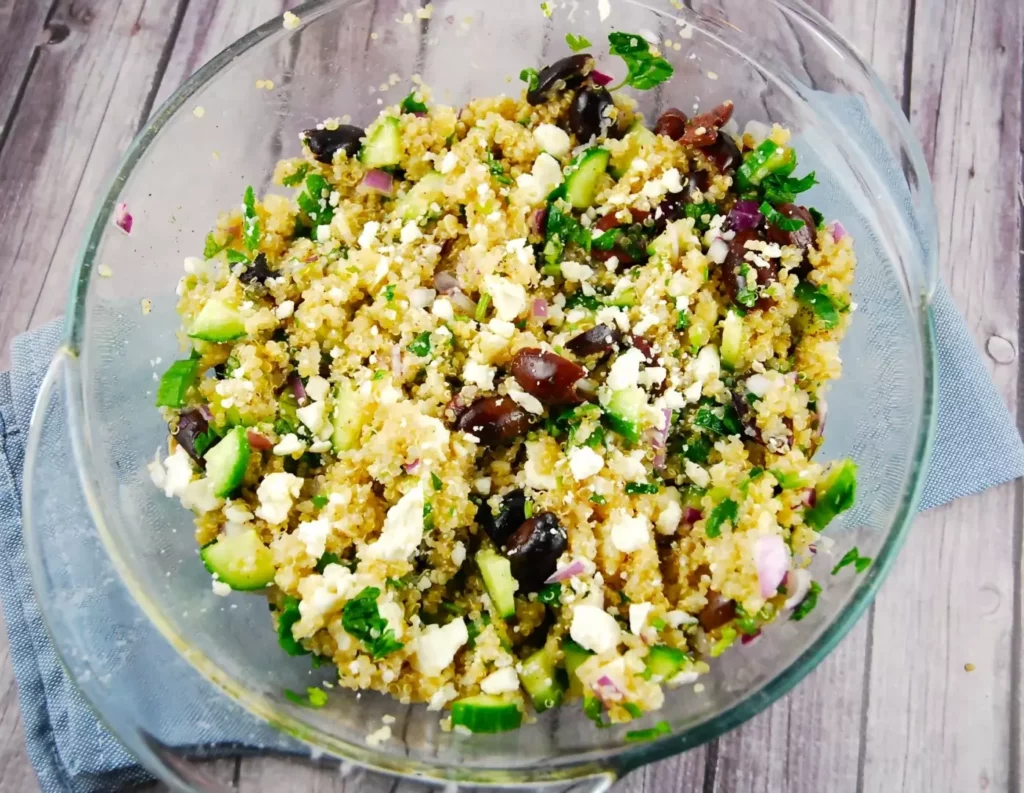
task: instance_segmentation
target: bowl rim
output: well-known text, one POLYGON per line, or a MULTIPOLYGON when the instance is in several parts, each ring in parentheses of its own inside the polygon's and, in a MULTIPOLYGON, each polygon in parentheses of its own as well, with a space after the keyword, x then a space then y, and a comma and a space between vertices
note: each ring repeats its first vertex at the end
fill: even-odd
MULTIPOLYGON (((240 688, 204 656, 199 658, 134 581, 134 573, 110 550, 114 545, 97 497, 86 498, 94 522, 108 554, 134 601, 175 650, 207 680, 258 718, 319 749, 326 749, 347 761, 391 774, 486 784, 517 782, 551 782, 610 772, 621 775, 637 767, 700 746, 752 718, 787 693, 830 653, 872 602, 904 542, 920 501, 935 432, 937 398, 935 333, 931 303, 935 281, 932 277, 921 294, 919 339, 924 377, 921 421, 906 489, 886 538, 874 561, 846 604, 802 653, 795 657, 784 670, 743 699, 705 721, 651 742, 597 750, 533 766, 506 769, 480 766, 455 768, 445 763, 410 758, 358 745, 321 733, 313 740, 308 725, 240 688)), ((125 183, 167 122, 233 60, 283 29, 280 16, 274 17, 235 41, 203 65, 166 99, 130 144, 91 215, 83 245, 76 257, 64 327, 67 362, 77 364, 85 333, 86 304, 97 253, 125 183)), ((928 275, 937 272, 934 215, 931 184, 921 148, 906 118, 873 69, 824 17, 800 0, 765 0, 780 9, 797 15, 842 50, 870 79, 870 83, 893 124, 917 174, 925 215, 924 267, 928 275)), ((88 496, 92 489, 83 463, 89 458, 82 420, 74 421, 74 413, 84 414, 85 397, 76 374, 70 371, 65 391, 73 419, 67 423, 82 486, 88 496)), ((293 9, 303 26, 330 10, 361 0, 311 0, 293 9)), ((82 692, 87 702, 107 724, 102 704, 82 692)), ((160 775, 172 774, 169 768, 151 768, 160 775)), ((54 636, 44 607, 43 614, 48 631, 54 636)), ((658 8, 658 13, 671 16, 672 11, 658 8)), ((644 0, 626 0, 639 6, 644 0)), ((34 413, 33 424, 43 419, 34 413)))

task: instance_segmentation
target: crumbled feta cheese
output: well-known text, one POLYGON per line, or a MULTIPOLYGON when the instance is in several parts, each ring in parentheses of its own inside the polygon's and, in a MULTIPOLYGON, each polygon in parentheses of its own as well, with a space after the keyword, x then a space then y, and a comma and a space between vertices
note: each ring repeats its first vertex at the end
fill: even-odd
POLYGON ((538 145, 546 152, 556 158, 560 158, 568 154, 571 148, 571 142, 567 133, 557 126, 547 123, 538 125, 533 134, 538 145))
POLYGON ((697 624, 698 620, 697 618, 681 610, 673 610, 666 613, 666 620, 668 624, 674 628, 678 628, 683 625, 688 625, 697 624))
POLYGON ((358 239, 358 243, 361 248, 369 248, 373 243, 380 228, 380 223, 376 221, 369 221, 364 225, 362 230, 358 239))
POLYGON ((412 290, 410 294, 410 304, 415 308, 424 309, 431 305, 435 298, 437 293, 434 289, 419 287, 412 290))
POLYGON ((415 222, 409 220, 402 228, 400 235, 400 241, 404 244, 409 244, 420 238, 422 235, 418 227, 415 222))
POLYGON ((448 151, 443 158, 439 168, 440 174, 449 174, 454 170, 458 162, 458 159, 454 152, 448 151))
POLYGON ((591 605, 582 604, 574 606, 570 634, 573 640, 586 649, 599 655, 614 651, 621 640, 621 630, 615 618, 602 609, 591 605))
POLYGON ((535 397, 521 390, 510 388, 508 394, 510 398, 530 413, 537 415, 543 414, 544 409, 542 403, 535 397))
POLYGON ((514 668, 510 666, 496 670, 483 679, 480 683, 481 690, 486 694, 494 695, 513 692, 518 690, 519 686, 519 678, 514 668))
POLYGON ((614 391, 637 386, 639 377, 640 367, 644 360, 644 354, 635 348, 630 348, 618 356, 611 366, 606 382, 609 387, 614 391))
POLYGON ((292 316, 294 312, 294 302, 290 300, 284 300, 277 308, 275 313, 277 318, 280 320, 286 319, 292 316))
POLYGON ((376 747, 392 738, 392 730, 389 725, 385 725, 370 733, 366 737, 366 744, 371 747, 376 747))
POLYGON ((709 485, 711 480, 708 471, 698 464, 690 460, 684 460, 684 470, 686 474, 698 487, 705 488, 709 485))
POLYGON ((598 310, 595 316, 595 323, 616 326, 624 332, 630 331, 630 322, 628 314, 617 307, 608 306, 598 310))
POLYGON ((454 313, 452 305, 448 298, 442 297, 436 299, 433 303, 431 309, 431 313, 435 316, 444 321, 451 321, 454 317, 454 313))
POLYGON ((759 374, 755 374, 747 378, 745 384, 747 391, 762 399, 772 388, 772 381, 763 375, 759 374))
POLYGON ((719 376, 721 369, 720 359, 717 351, 715 347, 711 345, 707 345, 701 349, 692 365, 693 374, 696 380, 705 383, 719 376))
POLYGON ((589 447, 575 447, 569 453, 569 467, 576 481, 582 481, 600 472, 604 465, 604 458, 589 447))
POLYGON ((317 560, 324 555, 326 549, 325 544, 331 530, 328 519, 323 518, 301 523, 295 533, 305 546, 309 556, 317 560))
POLYGON ((509 322, 513 321, 525 310, 527 303, 527 296, 524 287, 504 277, 491 275, 484 278, 484 290, 490 295, 492 303, 499 319, 509 322))
POLYGON ((364 554, 369 557, 390 561, 408 560, 422 542, 424 530, 424 495, 421 487, 417 486, 404 496, 388 510, 380 536, 377 540, 366 547, 364 554))
POLYGON ((267 475, 260 483, 257 489, 257 495, 260 505, 254 513, 271 525, 276 525, 286 521, 294 499, 300 495, 303 479, 286 472, 276 472, 267 475))
POLYGON ((640 603, 631 603, 629 607, 629 617, 630 631, 635 635, 640 636, 644 627, 653 608, 653 604, 645 601, 640 603))
POLYGON ((590 266, 567 260, 562 263, 561 268, 562 275, 566 280, 582 282, 587 280, 593 276, 594 272, 590 266))
POLYGON ((381 602, 381 598, 378 598, 378 612, 381 617, 385 619, 389 627, 394 633, 396 638, 400 639, 403 635, 405 630, 404 613, 403 607, 399 603, 389 600, 381 602))
POLYGON ((511 322, 496 318, 488 322, 488 327, 491 332, 500 337, 506 339, 511 339, 516 330, 515 325, 511 322))
POLYGON ((674 535, 677 531, 683 515, 679 492, 674 488, 666 488, 661 499, 661 510, 655 522, 655 526, 658 533, 664 535, 674 535))
POLYGON ((227 521, 241 526, 247 523, 253 519, 253 513, 249 511, 244 501, 234 501, 229 503, 224 506, 223 513, 227 521))
POLYGON ((455 699, 459 695, 453 684, 447 683, 437 690, 430 698, 428 706, 428 711, 440 711, 449 702, 455 699))
POLYGON ((700 400, 703 388, 703 383, 699 380, 697 380, 685 389, 684 388, 683 397, 687 403, 694 403, 700 400))
POLYGON ((163 481, 163 486, 165 494, 168 498, 182 495, 192 479, 193 473, 193 467, 191 459, 183 447, 179 445, 172 454, 167 457, 164 462, 166 472, 163 481))
POLYGON ((668 371, 663 367, 648 367, 640 373, 638 380, 639 385, 648 388, 664 382, 668 371))
POLYGON ((494 386, 494 378, 496 371, 495 367, 481 364, 471 359, 467 361, 463 371, 463 379, 465 383, 474 385, 483 390, 488 391, 493 390, 494 386))
POLYGON ((320 432, 324 423, 326 404, 324 401, 315 401, 306 406, 296 410, 296 415, 303 424, 315 435, 320 432))
POLYGON ((287 433, 281 439, 273 448, 273 454, 280 456, 289 456, 294 454, 303 452, 305 449, 305 444, 293 433, 287 433))
POLYGON ((661 178, 662 183, 669 193, 678 193, 682 191, 683 187, 678 169, 673 167, 665 172, 661 178))
POLYGON ((316 234, 316 238, 319 243, 327 243, 331 238, 331 226, 326 224, 317 225, 316 234))
POLYGON ((538 464, 538 458, 543 452, 544 444, 537 442, 526 442, 527 459, 523 469, 526 485, 535 490, 553 490, 557 485, 556 477, 552 474, 541 471, 538 464))
POLYGON ((435 677, 451 665, 458 650, 467 643, 469 638, 464 619, 460 617, 441 627, 432 624, 414 641, 413 646, 419 671, 427 677, 435 677))
POLYGON ((520 175, 517 179, 517 187, 519 195, 524 202, 533 204, 542 202, 551 192, 563 182, 562 170, 558 160, 545 152, 540 154, 534 163, 531 173, 520 175))
POLYGON ((309 449, 311 453, 318 454, 326 453, 331 450, 333 446, 332 442, 329 440, 319 440, 310 445, 309 449))
POLYGON ((610 0, 598 0, 599 19, 604 22, 610 15, 610 0))
POLYGON ((518 238, 507 241, 506 250, 509 254, 514 254, 521 263, 528 266, 533 266, 535 261, 533 249, 528 243, 527 238, 518 238))
POLYGON ((650 521, 642 515, 631 516, 624 510, 618 509, 613 511, 609 519, 611 527, 611 538, 613 546, 622 553, 631 553, 636 551, 650 543, 650 521))
POLYGON ((465 560, 467 554, 465 545, 461 541, 457 541, 452 551, 451 556, 452 561, 457 567, 461 567, 465 560))
POLYGON ((212 590, 215 595, 223 597, 231 594, 232 590, 229 585, 219 580, 214 579, 212 582, 212 590))
POLYGON ((305 387, 305 391, 309 398, 315 401, 321 401, 325 400, 330 390, 330 384, 326 379, 318 375, 314 375, 308 379, 305 387))
POLYGON ((193 510, 199 514, 204 514, 220 507, 222 500, 214 494, 213 482, 207 478, 202 478, 189 483, 180 495, 180 502, 185 508, 193 510))
POLYGON ((490 495, 492 484, 492 479, 489 477, 479 477, 474 482, 474 489, 482 495, 490 495))
POLYGON ((632 451, 628 455, 620 453, 613 457, 610 466, 613 472, 617 474, 627 481, 641 481, 646 479, 647 473, 644 463, 644 454, 643 450, 638 449, 632 451))

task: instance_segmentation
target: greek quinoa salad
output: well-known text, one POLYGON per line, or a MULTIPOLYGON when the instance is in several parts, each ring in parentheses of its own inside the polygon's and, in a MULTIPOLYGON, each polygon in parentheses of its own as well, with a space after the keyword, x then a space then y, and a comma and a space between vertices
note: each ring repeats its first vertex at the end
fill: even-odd
MULTIPOLYGON (((336 666, 338 686, 381 692, 440 711, 444 728, 476 732, 511 730, 546 710, 575 700, 598 725, 626 722, 662 706, 666 690, 693 682, 731 645, 749 642, 774 619, 803 619, 814 607, 821 588, 806 569, 824 527, 855 500, 856 466, 851 460, 819 462, 828 384, 840 375, 839 343, 852 317, 853 245, 843 228, 799 201, 816 176, 796 176, 797 157, 784 128, 752 122, 740 134, 730 101, 691 117, 669 108, 649 127, 621 87, 645 90, 672 77, 672 67, 639 35, 615 32, 608 42, 629 73, 612 88, 579 36, 567 37, 575 53, 539 70, 524 69, 521 96, 477 98, 459 109, 434 103, 424 84, 363 129, 332 118, 301 134, 302 156, 279 162, 273 177, 288 195, 246 192, 241 207, 221 214, 200 258, 187 258, 180 286, 181 342, 190 352, 163 375, 156 400, 170 429, 169 451, 149 466, 155 484, 195 513, 196 537, 216 594, 258 590, 266 595, 283 652, 336 666)), ((853 548, 835 566, 862 572, 871 561, 853 548)), ((323 689, 288 696, 312 708, 325 704, 323 689)), ((627 735, 640 741, 669 731, 663 723, 627 735)))

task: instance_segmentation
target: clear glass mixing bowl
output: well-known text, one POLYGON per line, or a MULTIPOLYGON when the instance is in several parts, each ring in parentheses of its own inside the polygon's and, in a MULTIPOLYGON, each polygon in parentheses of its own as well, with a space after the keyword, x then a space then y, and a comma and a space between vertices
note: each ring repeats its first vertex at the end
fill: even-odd
MULTIPOLYGON (((186 758, 231 750, 213 740, 229 724, 230 741, 317 758, 303 773, 337 775, 339 760, 389 773, 467 784, 601 786, 638 765, 696 746, 747 720, 790 689, 825 657, 864 610, 893 561, 914 514, 932 434, 934 369, 929 302, 936 282, 934 211, 926 167, 904 117, 868 66, 819 16, 796 0, 759 0, 755 15, 745 0, 652 5, 612 0, 610 17, 602 21, 598 2, 558 3, 548 19, 534 2, 495 4, 486 0, 434 0, 427 20, 406 0, 330 0, 297 9, 303 24, 293 31, 273 19, 212 60, 171 97, 137 138, 99 206, 77 268, 66 320, 66 343, 51 368, 34 416, 24 492, 26 537, 36 592, 59 653, 80 690, 117 736, 157 775, 185 790, 221 790, 186 758), (193 542, 191 515, 151 485, 145 467, 167 431, 153 405, 154 375, 178 354, 175 289, 185 256, 197 254, 218 210, 238 203, 247 183, 264 190, 277 158, 299 153, 298 131, 325 117, 348 114, 361 125, 409 91, 411 75, 420 73, 440 101, 457 105, 472 97, 519 90, 518 71, 565 56, 564 34, 581 33, 601 47, 611 27, 672 40, 664 49, 677 71, 671 83, 636 96, 649 120, 668 107, 709 107, 727 98, 735 100, 737 120, 776 120, 793 129, 802 167, 816 170, 819 182, 807 200, 853 233, 860 262, 855 289, 858 313, 842 349, 844 376, 831 393, 828 438, 821 457, 851 456, 860 464, 861 482, 857 506, 829 528, 829 534, 877 559, 864 576, 828 577, 829 558, 820 558, 813 569, 827 585, 815 612, 802 623, 780 622, 758 642, 720 657, 700 694, 689 687, 671 693, 662 712, 646 716, 639 727, 667 718, 673 733, 650 744, 627 743, 623 726, 598 731, 575 706, 550 712, 514 734, 463 736, 441 731, 437 712, 335 689, 321 711, 295 707, 282 690, 302 690, 326 675, 280 653, 262 597, 215 598, 193 542), (386 713, 398 717, 392 741, 371 749, 364 739, 386 713), (122 201, 135 218, 128 236, 110 221, 122 201), (394 73, 403 81, 385 92, 380 88, 394 73), (114 278, 98 277, 101 263, 113 268, 114 278), (269 78, 272 92, 254 87, 269 78)), ((623 65, 605 55, 598 68, 617 76, 623 65)))

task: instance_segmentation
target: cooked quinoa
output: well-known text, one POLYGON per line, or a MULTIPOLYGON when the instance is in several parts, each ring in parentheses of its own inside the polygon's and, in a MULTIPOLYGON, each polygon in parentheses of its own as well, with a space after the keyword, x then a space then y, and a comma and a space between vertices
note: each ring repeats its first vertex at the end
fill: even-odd
MULTIPOLYGON (((813 607, 820 587, 805 569, 821 529, 854 500, 856 466, 813 459, 823 437, 827 384, 840 375, 839 343, 852 317, 853 244, 840 225, 797 203, 815 178, 793 176, 797 158, 784 128, 753 123, 739 135, 729 102, 693 118, 670 109, 649 129, 626 94, 602 88, 591 57, 583 53, 522 76, 530 83, 520 96, 477 98, 460 109, 434 103, 423 84, 364 130, 330 119, 302 134, 303 156, 280 161, 273 176, 282 191, 257 198, 250 187, 241 206, 219 216, 201 257, 188 258, 180 285, 181 343, 190 353, 163 376, 157 400, 170 429, 169 455, 150 466, 155 483, 196 514, 196 538, 218 594, 257 589, 267 594, 283 651, 335 664, 338 683, 448 710, 455 729, 494 731, 517 727, 527 715, 575 699, 595 721, 623 722, 661 707, 666 689, 695 681, 722 651, 780 617, 800 619, 813 607)), ((839 565, 867 566, 854 548, 839 565)))

